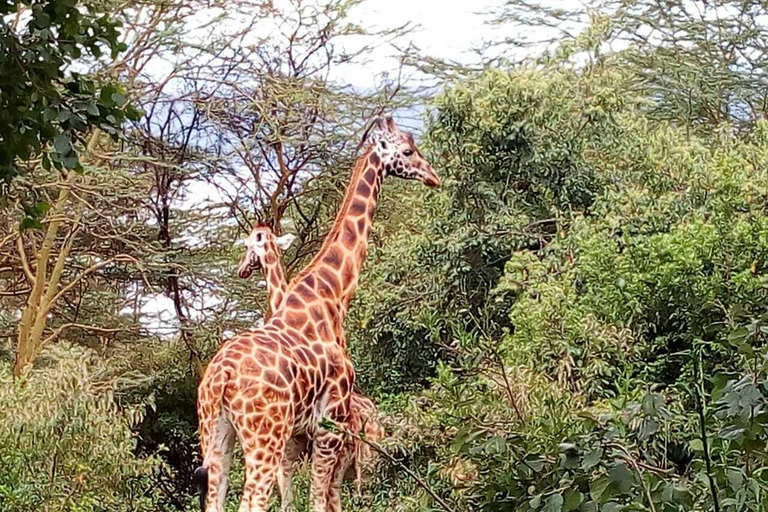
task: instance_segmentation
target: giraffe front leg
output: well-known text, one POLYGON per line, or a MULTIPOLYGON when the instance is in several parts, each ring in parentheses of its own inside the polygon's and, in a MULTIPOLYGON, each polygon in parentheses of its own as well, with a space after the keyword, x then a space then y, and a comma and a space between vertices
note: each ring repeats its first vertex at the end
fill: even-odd
MULTIPOLYGON (((335 477, 342 463, 344 443, 344 434, 326 431, 322 431, 313 439, 312 460, 312 482, 311 493, 313 512, 327 512, 333 509, 329 508, 329 498, 332 493, 329 492, 334 485, 335 477)), ((338 508, 333 510, 340 510, 340 502, 338 508)))

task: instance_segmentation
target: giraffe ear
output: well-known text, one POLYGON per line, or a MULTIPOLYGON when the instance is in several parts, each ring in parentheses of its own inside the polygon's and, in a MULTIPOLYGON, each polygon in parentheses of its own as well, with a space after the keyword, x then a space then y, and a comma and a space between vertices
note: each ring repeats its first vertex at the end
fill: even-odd
POLYGON ((296 238, 296 236, 289 233, 279 237, 275 241, 276 245, 282 250, 287 250, 296 238))

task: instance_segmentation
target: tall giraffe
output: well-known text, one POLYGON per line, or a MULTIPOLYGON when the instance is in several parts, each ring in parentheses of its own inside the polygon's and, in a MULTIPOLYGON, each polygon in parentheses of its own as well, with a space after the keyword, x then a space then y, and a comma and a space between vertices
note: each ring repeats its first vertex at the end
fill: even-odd
MULTIPOLYGON (((245 241, 246 251, 238 266, 238 275, 242 278, 249 278, 254 271, 261 271, 266 279, 269 310, 273 312, 279 310, 287 293, 288 286, 282 266, 282 259, 278 248, 284 250, 288 248, 295 237, 289 233, 276 239, 270 227, 264 224, 256 224, 245 241)), ((292 485, 292 477, 301 456, 311 452, 311 441, 305 433, 294 437, 287 442, 277 475, 277 480, 281 498, 281 512, 289 512, 293 500, 292 485)), ((352 434, 358 434, 362 431, 367 440, 378 441, 383 435, 383 429, 376 419, 378 412, 374 402, 366 396, 352 390, 350 399, 351 429, 352 434)), ((363 469, 370 464, 373 455, 369 446, 356 437, 347 437, 345 441, 342 463, 343 471, 339 471, 337 475, 345 476, 351 467, 354 471, 354 476, 357 492, 361 493, 363 469)))
POLYGON ((314 512, 337 512, 341 510, 340 485, 343 475, 344 433, 324 427, 326 418, 349 430, 351 426, 350 399, 355 373, 346 350, 343 323, 349 303, 354 295, 367 250, 367 242, 382 181, 386 175, 418 180, 433 188, 439 186, 439 179, 416 146, 411 135, 400 131, 390 117, 374 122, 373 142, 357 161, 344 199, 332 227, 319 252, 305 269, 292 281, 283 304, 261 328, 235 336, 224 343, 208 365, 198 388, 198 412, 203 465, 195 471, 205 507, 219 512, 223 509, 232 450, 237 435, 243 447, 246 475, 239 512, 265 512, 286 444, 295 435, 305 434, 312 439, 312 504, 314 512))

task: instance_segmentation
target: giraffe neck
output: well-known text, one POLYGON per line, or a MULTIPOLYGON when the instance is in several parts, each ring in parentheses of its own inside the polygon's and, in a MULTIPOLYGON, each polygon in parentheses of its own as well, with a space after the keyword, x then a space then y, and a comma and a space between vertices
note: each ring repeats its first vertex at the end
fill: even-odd
POLYGON ((260 263, 263 269, 264 274, 264 278, 267 284, 267 290, 270 313, 272 314, 280 309, 286 296, 287 285, 281 259, 276 246, 273 241, 269 241, 266 247, 266 251, 260 263))
POLYGON ((320 250, 307 267, 290 284, 286 302, 290 308, 299 303, 309 304, 315 301, 322 302, 326 308, 333 308, 332 331, 339 335, 347 307, 356 292, 359 275, 367 253, 368 239, 383 175, 383 168, 379 155, 370 147, 357 161, 343 201, 333 225, 320 250))

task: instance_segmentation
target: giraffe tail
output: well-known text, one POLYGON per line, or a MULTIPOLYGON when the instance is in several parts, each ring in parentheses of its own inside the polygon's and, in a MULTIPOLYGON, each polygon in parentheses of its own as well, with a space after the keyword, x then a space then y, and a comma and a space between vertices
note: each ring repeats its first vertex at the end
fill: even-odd
POLYGON ((194 474, 194 478, 199 496, 200 503, 202 512, 205 512, 205 506, 206 498, 208 487, 208 470, 204 466, 200 466, 195 470, 194 474))

